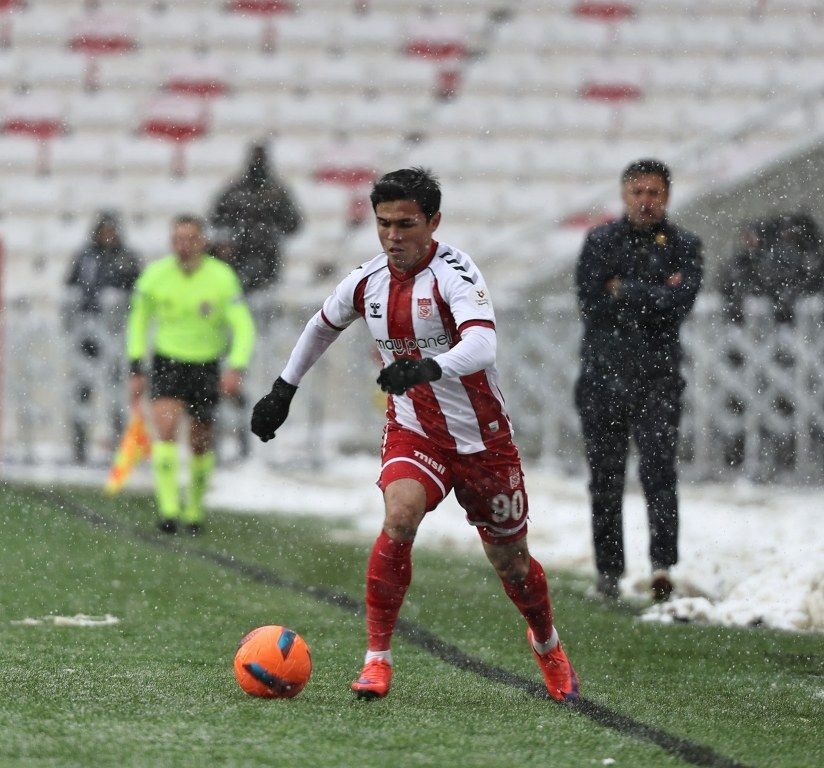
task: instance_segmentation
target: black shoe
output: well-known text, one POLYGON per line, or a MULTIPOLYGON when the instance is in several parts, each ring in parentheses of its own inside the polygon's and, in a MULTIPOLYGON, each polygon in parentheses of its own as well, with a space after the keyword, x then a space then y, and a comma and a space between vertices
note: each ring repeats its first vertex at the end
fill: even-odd
POLYGON ((603 597, 611 599, 617 599, 620 595, 620 593, 618 585, 619 577, 611 574, 600 574, 597 581, 596 590, 603 597))
POLYGON ((157 526, 158 530, 164 533, 170 534, 174 534, 178 531, 178 526, 176 520, 167 518, 165 518, 158 521, 157 526))
POLYGON ((653 600, 655 603, 665 602, 670 599, 673 591, 673 584, 667 572, 662 570, 653 573, 653 577, 651 583, 651 588, 653 600))
POLYGON ((197 536, 201 534, 203 529, 201 524, 197 523, 193 523, 186 526, 186 531, 189 535, 193 536, 197 536))

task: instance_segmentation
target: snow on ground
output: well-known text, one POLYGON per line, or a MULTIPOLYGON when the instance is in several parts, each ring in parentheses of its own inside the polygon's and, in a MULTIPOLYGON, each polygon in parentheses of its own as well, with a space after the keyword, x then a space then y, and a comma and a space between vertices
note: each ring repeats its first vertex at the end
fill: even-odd
MULTIPOLYGON (((665 605, 652 607, 645 614, 646 620, 691 620, 716 624, 749 626, 760 624, 780 629, 824 631, 824 539, 820 522, 824 506, 822 490, 749 485, 692 485, 681 483, 681 561, 672 572, 677 597, 665 605)), ((378 532, 382 519, 382 499, 375 485, 377 459, 359 458, 338 461, 321 472, 271 467, 255 461, 224 473, 206 500, 214 506, 261 511, 276 509, 300 513, 351 518, 367 540, 378 532)), ((564 477, 555 472, 527 466, 525 470, 530 509, 529 547, 546 567, 575 570, 594 577, 595 572, 585 479, 564 477)), ((620 587, 625 597, 646 597, 650 574, 645 504, 639 490, 627 491, 624 522, 627 571, 620 587)), ((438 509, 428 515, 419 532, 418 546, 481 550, 476 532, 465 522, 463 513, 451 495, 438 509)))
MULTIPOLYGON (((644 620, 669 622, 679 620, 742 626, 763 625, 780 629, 824 632, 824 536, 821 520, 824 509, 823 490, 742 484, 681 484, 680 562, 672 572, 677 594, 671 602, 645 610, 644 620)), ((239 511, 278 512, 345 518, 355 523, 354 535, 370 542, 382 525, 382 499, 375 483, 378 468, 377 457, 335 458, 320 470, 269 465, 258 459, 217 470, 206 504, 239 511)), ((530 507, 530 548, 551 574, 552 569, 576 570, 595 581, 586 482, 583 477, 565 477, 549 469, 526 465, 525 471, 530 507)), ((650 571, 647 553, 648 537, 645 508, 640 490, 630 488, 626 494, 624 519, 627 571, 620 587, 628 599, 647 596, 650 571)), ((419 532, 418 546, 481 551, 476 531, 465 522, 462 511, 451 495, 438 509, 428 515, 419 532)), ((41 466, 38 470, 5 467, 5 477, 50 482, 102 483, 103 473, 41 466)), ((150 487, 148 468, 144 464, 132 485, 150 487)))

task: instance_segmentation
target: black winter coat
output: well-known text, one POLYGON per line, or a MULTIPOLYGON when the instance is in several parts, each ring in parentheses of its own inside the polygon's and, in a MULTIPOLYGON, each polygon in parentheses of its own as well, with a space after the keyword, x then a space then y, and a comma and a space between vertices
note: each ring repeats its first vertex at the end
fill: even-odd
POLYGON ((639 388, 645 389, 656 380, 671 377, 680 378, 679 370, 681 358, 680 327, 692 307, 702 279, 701 243, 697 237, 665 220, 649 230, 639 230, 624 219, 592 229, 588 234, 578 261, 576 276, 578 300, 584 326, 581 354, 581 380, 619 391, 631 393, 639 388), (613 277, 621 278, 622 288, 617 299, 606 290, 606 283, 613 277), (666 281, 677 272, 681 275, 681 283, 673 288, 666 281))

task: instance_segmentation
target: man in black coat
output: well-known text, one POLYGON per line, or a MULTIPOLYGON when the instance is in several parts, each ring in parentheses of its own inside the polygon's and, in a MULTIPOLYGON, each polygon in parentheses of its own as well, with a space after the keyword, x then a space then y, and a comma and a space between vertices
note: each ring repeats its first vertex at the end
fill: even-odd
POLYGON ((651 587, 654 600, 668 600, 673 587, 667 570, 677 562, 678 509, 676 487, 676 460, 682 391, 680 329, 694 302, 702 277, 700 242, 696 236, 670 223, 666 217, 671 171, 657 160, 638 160, 626 168, 621 178, 625 214, 620 220, 589 231, 576 270, 577 293, 584 326, 581 354, 581 369, 575 392, 589 466, 593 532, 599 592, 607 597, 618 597, 618 581, 624 570, 622 507, 626 462, 630 438, 634 439, 640 453, 640 478, 647 505, 650 528, 650 555, 653 572, 651 587))

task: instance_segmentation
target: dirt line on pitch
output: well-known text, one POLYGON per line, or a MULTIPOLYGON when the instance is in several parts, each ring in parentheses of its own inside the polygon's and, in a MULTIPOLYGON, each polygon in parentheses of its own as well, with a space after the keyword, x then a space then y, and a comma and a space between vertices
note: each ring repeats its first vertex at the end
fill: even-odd
MULTIPOLYGON (((130 538, 167 550, 208 561, 263 585, 287 589, 356 615, 364 615, 364 602, 325 587, 308 585, 283 578, 270 569, 240 560, 234 556, 213 552, 154 531, 135 527, 104 515, 57 492, 30 489, 33 495, 96 527, 126 535, 130 538)), ((651 743, 692 765, 710 768, 749 768, 745 765, 719 754, 710 748, 640 722, 586 698, 581 698, 576 704, 562 706, 620 734, 651 743)), ((473 657, 418 625, 405 619, 399 619, 396 625, 396 634, 444 662, 459 669, 473 673, 488 680, 521 690, 537 698, 551 700, 544 685, 473 657)))

